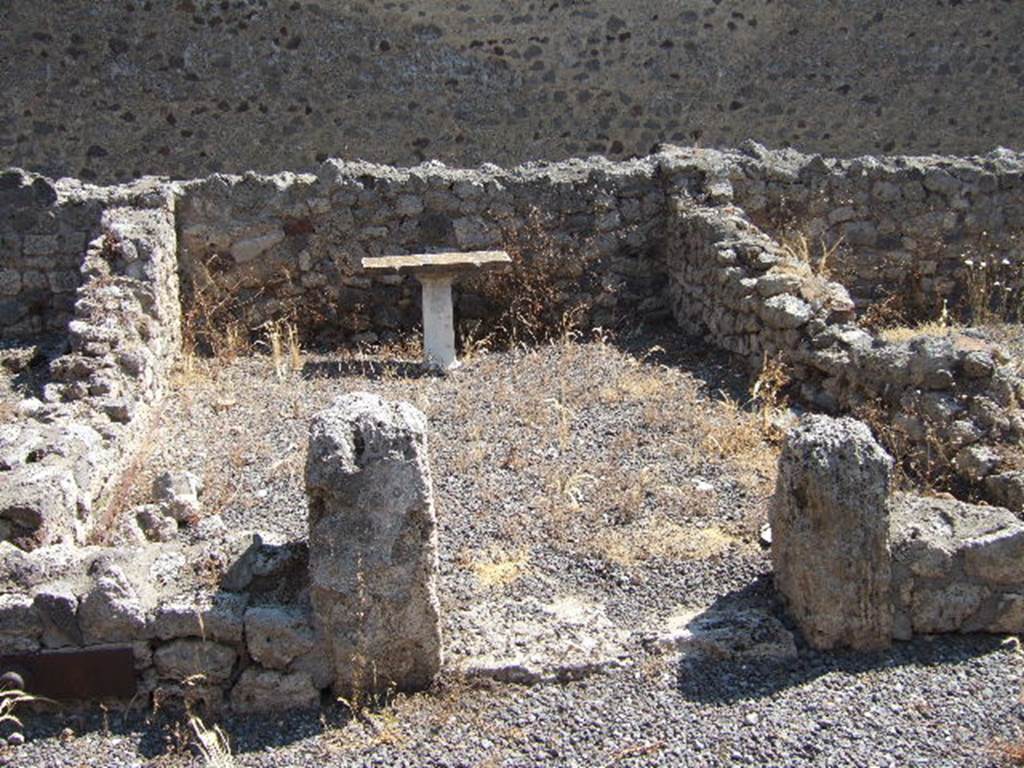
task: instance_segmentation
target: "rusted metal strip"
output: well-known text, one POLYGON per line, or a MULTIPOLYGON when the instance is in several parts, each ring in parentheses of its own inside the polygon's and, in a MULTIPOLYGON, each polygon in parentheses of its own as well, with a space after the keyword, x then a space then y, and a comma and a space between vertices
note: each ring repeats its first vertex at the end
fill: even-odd
POLYGON ((11 673, 20 676, 24 691, 30 694, 56 700, 80 700, 113 698, 128 699, 136 694, 136 676, 133 651, 131 647, 59 650, 28 654, 0 655, 0 675, 11 673))

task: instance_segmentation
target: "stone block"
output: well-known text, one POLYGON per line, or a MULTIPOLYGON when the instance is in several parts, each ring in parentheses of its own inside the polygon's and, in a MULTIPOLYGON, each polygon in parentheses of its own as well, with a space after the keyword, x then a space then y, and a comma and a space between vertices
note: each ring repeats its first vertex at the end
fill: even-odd
POLYGON ((442 654, 436 583, 438 566, 435 517, 427 452, 425 416, 408 404, 387 402, 374 394, 354 393, 342 397, 312 420, 306 468, 306 485, 309 503, 311 595, 315 619, 331 646, 327 650, 334 662, 334 687, 340 695, 383 688, 416 689, 428 686, 440 669, 442 654))
POLYGON ((276 606, 256 606, 248 609, 245 614, 245 636, 248 650, 253 659, 268 669, 286 669, 294 659, 311 651, 315 642, 315 636, 310 617, 306 612, 296 607, 276 606))
POLYGON ((9 521, 13 526, 13 535, 24 538, 26 544, 38 545, 74 538, 78 520, 78 488, 71 470, 65 466, 44 464, 39 463, 21 466, 5 475, 3 484, 0 488, 0 518, 9 521))
POLYGON ((314 708, 319 706, 320 698, 319 692, 314 686, 309 674, 302 672, 286 673, 250 667, 242 673, 232 690, 230 699, 233 710, 238 713, 264 712, 314 708))
POLYGON ((849 418, 839 419, 813 415, 805 417, 787 437, 780 459, 776 492, 769 512, 772 531, 772 558, 776 586, 785 598, 790 612, 810 644, 818 649, 848 646, 859 649, 887 647, 892 637, 892 608, 889 595, 891 579, 888 496, 891 482, 892 459, 883 451, 864 424, 849 418))
POLYGON ((237 655, 233 648, 217 643, 193 639, 184 639, 175 641, 157 648, 154 654, 154 664, 161 677, 179 682, 192 681, 208 684, 218 684, 227 681, 231 676, 237 655))
POLYGON ((239 646, 243 640, 244 614, 249 596, 230 593, 219 593, 209 597, 201 597, 193 601, 166 603, 156 609, 150 619, 149 634, 162 640, 167 640, 191 637, 205 639, 239 646))

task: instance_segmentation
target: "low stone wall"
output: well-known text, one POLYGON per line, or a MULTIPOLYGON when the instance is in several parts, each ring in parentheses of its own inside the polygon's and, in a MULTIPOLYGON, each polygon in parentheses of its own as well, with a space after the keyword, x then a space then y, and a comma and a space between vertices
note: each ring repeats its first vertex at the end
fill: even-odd
MULTIPOLYGON (((946 299, 951 306, 973 291, 1011 289, 1010 301, 1019 303, 1024 289, 1024 162, 1019 153, 1000 149, 983 156, 967 158, 926 157, 830 159, 788 151, 770 152, 750 142, 745 152, 728 156, 728 174, 735 202, 772 235, 805 233, 813 247, 838 245, 826 266, 849 290, 860 308, 889 297, 896 297, 906 312, 938 312, 946 299)), ((993 295, 994 306, 1007 298, 993 295)))
POLYGON ((303 585, 291 575, 305 562, 305 546, 280 543, 245 534, 189 546, 171 542, 114 547, 47 546, 27 553, 0 542, 0 655, 122 647, 132 648, 137 686, 135 702, 143 706, 181 702, 218 708, 229 702, 238 712, 319 705, 319 690, 330 684, 330 672, 321 648, 314 641, 313 619, 308 604, 289 599, 303 585), (188 590, 197 580, 226 566, 220 588, 211 590, 200 581, 198 593, 188 590))
POLYGON ((852 319, 854 306, 843 286, 817 278, 808 267, 787 256, 779 245, 753 225, 739 209, 701 206, 687 197, 674 197, 665 247, 665 260, 669 278, 668 289, 672 311, 681 328, 689 334, 706 337, 714 344, 744 359, 752 370, 759 370, 766 357, 793 352, 804 345, 811 329, 824 329, 829 324, 852 319))
POLYGON ((809 416, 788 435, 779 462, 779 480, 770 511, 774 581, 807 641, 816 648, 875 648, 919 634, 979 631, 1016 634, 1024 631, 1024 522, 1006 509, 968 504, 946 497, 923 497, 910 494, 890 495, 892 462, 862 423, 846 418, 837 420, 824 416, 809 416))
MULTIPOLYGON (((250 330, 285 314, 299 315, 305 329, 347 341, 360 333, 381 336, 416 324, 418 291, 412 280, 364 277, 358 264, 363 256, 435 250, 505 247, 522 260, 521 274, 554 288, 545 298, 553 314, 582 303, 582 323, 602 326, 664 316, 662 247, 673 197, 685 194, 708 206, 736 203, 770 236, 803 231, 811 244, 843 242, 826 266, 861 308, 897 293, 907 309, 926 307, 932 311, 1002 277, 1003 299, 1012 303, 1023 297, 1024 159, 1006 149, 975 158, 865 158, 837 160, 785 151, 770 152, 752 142, 738 152, 666 147, 645 158, 617 163, 598 158, 504 168, 486 165, 474 170, 455 170, 435 162, 404 169, 359 162, 325 161, 314 174, 215 176, 163 185, 177 200, 175 217, 187 303, 202 303, 197 312, 220 311, 219 319, 240 317, 250 330), (967 263, 989 264, 986 274, 967 263)), ((61 330, 69 318, 81 252, 98 231, 101 212, 132 187, 93 187, 69 180, 56 182, 10 170, 0 187, 0 248, 8 334, 61 330)), ((469 324, 495 312, 496 298, 469 281, 459 291, 458 313, 469 324)))
POLYGON ((972 505, 948 499, 898 494, 891 501, 892 599, 894 611, 893 637, 904 640, 915 634, 979 631, 1016 634, 1024 630, 1024 523, 1007 509, 972 505))
POLYGON ((198 489, 187 476, 165 476, 156 482, 162 502, 133 510, 110 531, 114 546, 75 546, 68 541, 27 551, 0 541, 0 670, 7 671, 5 655, 127 647, 133 652, 137 704, 176 702, 244 712, 316 707, 327 687, 349 698, 377 692, 428 688, 442 665, 440 610, 437 598, 437 537, 423 415, 407 403, 388 403, 373 395, 360 393, 343 397, 313 420, 306 480, 310 509, 310 542, 286 542, 261 533, 230 533, 216 514, 202 519, 185 544, 173 519, 191 520, 185 512, 196 512, 198 489), (153 523, 170 520, 169 530, 153 523))
MULTIPOLYGON (((413 278, 365 276, 360 265, 362 257, 444 250, 509 249, 517 263, 516 273, 520 280, 544 287, 545 312, 555 321, 565 312, 582 304, 581 324, 603 325, 663 313, 654 243, 660 242, 665 196, 658 181, 655 157, 620 164, 599 159, 503 170, 493 166, 464 171, 430 163, 407 169, 329 160, 316 175, 218 176, 181 185, 178 212, 182 266, 191 300, 224 307, 254 330, 265 321, 293 313, 307 332, 328 331, 336 340, 371 333, 375 336, 414 328, 419 321, 419 289, 413 278)), ((464 327, 506 309, 475 280, 456 285, 456 311, 464 327)))
POLYGON ((95 515, 105 507, 105 495, 116 482, 139 437, 145 433, 150 406, 165 389, 168 372, 180 349, 180 303, 178 295, 176 241, 173 225, 173 199, 163 186, 133 189, 131 198, 119 197, 100 215, 100 235, 90 243, 79 265, 81 283, 75 295, 74 316, 64 329, 70 350, 49 363, 49 379, 37 397, 28 397, 17 405, 18 418, 0 427, 0 532, 25 548, 65 540, 82 542, 99 521, 95 515))
POLYGON ((844 287, 824 279, 752 224, 738 208, 701 206, 688 197, 676 197, 668 224, 664 255, 672 310, 682 329, 738 356, 755 373, 768 361, 777 360, 787 367, 793 393, 804 405, 831 413, 859 413, 884 429, 919 476, 953 476, 978 493, 1021 510, 1022 487, 1020 474, 999 473, 1002 454, 1024 436, 1024 384, 997 347, 961 332, 939 337, 923 336, 900 342, 887 342, 853 322, 853 304, 844 287))

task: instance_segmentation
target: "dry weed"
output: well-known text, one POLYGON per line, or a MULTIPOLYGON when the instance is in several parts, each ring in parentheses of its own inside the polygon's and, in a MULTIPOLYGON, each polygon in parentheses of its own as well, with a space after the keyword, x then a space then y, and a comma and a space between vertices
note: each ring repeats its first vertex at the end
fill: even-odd
POLYGON ((953 451, 949 444, 938 435, 928 419, 918 412, 914 406, 903 408, 898 419, 894 419, 892 409, 879 401, 872 401, 861 405, 852 415, 868 424, 876 438, 893 458, 896 486, 907 488, 922 488, 941 491, 951 489, 957 481, 953 461, 953 451), (919 425, 925 435, 910 434, 913 423, 919 425))
POLYGON ((620 528, 607 528, 596 535, 591 545, 594 551, 610 561, 624 567, 632 567, 654 558, 669 560, 684 560, 707 559, 719 556, 731 548, 743 545, 740 540, 717 526, 685 526, 665 518, 659 517, 639 525, 620 528))
POLYGON ((560 284, 577 279, 585 272, 586 260, 581 250, 569 249, 556 242, 539 209, 532 209, 527 216, 524 226, 516 230, 508 229, 503 233, 503 248, 509 253, 512 263, 509 270, 485 274, 476 287, 476 292, 498 310, 496 318, 483 321, 470 327, 468 340, 464 337, 463 346, 475 350, 528 345, 559 338, 566 338, 577 332, 588 307, 580 302, 568 307, 560 284))
POLYGON ((0 402, 0 423, 17 420, 17 410, 14 403, 4 400, 0 402))
POLYGON ((905 304, 906 300, 903 293, 895 293, 867 306, 858 319, 859 324, 864 328, 870 331, 879 332, 889 329, 907 325, 907 312, 905 304))
POLYGON ((189 714, 188 723, 196 737, 196 747, 205 768, 234 768, 235 762, 227 735, 219 726, 207 727, 197 715, 189 714))
POLYGON ((23 726, 23 721, 14 713, 19 705, 34 702, 45 702, 54 703, 50 700, 33 695, 15 687, 0 688, 0 724, 7 722, 19 727, 23 726))
POLYGON ((280 319, 265 323, 261 328, 266 338, 257 343, 268 349, 270 353, 273 367, 278 381, 285 381, 290 373, 300 373, 302 369, 302 353, 297 326, 292 320, 280 319))
POLYGON ((822 238, 815 245, 807 235, 799 231, 791 230, 784 233, 779 240, 782 252, 788 259, 789 268, 804 274, 827 279, 831 276, 832 267, 831 263, 842 248, 843 242, 842 237, 830 245, 822 238))
POLYGON ((912 326, 900 325, 882 328, 877 331, 880 338, 891 343, 905 342, 918 337, 947 337, 963 330, 962 326, 954 323, 950 315, 947 303, 944 301, 939 316, 935 320, 929 321, 912 326))
POLYGON ((487 588, 503 587, 513 583, 521 576, 528 565, 530 557, 530 552, 528 548, 521 548, 514 550, 509 550, 502 546, 492 545, 470 564, 471 569, 480 585, 487 588))
POLYGON ((726 396, 721 401, 706 409, 708 430, 701 439, 701 448, 719 460, 728 462, 735 466, 751 469, 769 471, 775 464, 775 452, 762 431, 763 419, 754 417, 732 398, 726 396))
MULTIPOLYGON (((141 503, 139 491, 145 484, 143 479, 149 479, 151 472, 151 460, 157 447, 157 442, 150 436, 139 444, 109 492, 101 501, 100 511, 87 541, 91 544, 108 544, 112 535, 117 529, 117 524, 123 515, 135 504, 141 503)), ((161 413, 157 412, 152 417, 154 424, 159 424, 161 413)))
MULTIPOLYGON (((1002 256, 995 255, 998 249, 997 244, 989 242, 989 234, 981 232, 981 245, 969 247, 962 255, 965 272, 965 302, 970 321, 975 325, 986 325, 1002 322, 1021 322, 1024 318, 1024 252, 1018 247, 1011 247, 1005 250, 1002 256)), ((1010 242, 1016 246, 1017 235, 1010 235, 1010 242)))
MULTIPOLYGON (((182 345, 187 355, 211 357, 228 363, 247 350, 249 334, 239 320, 242 308, 239 298, 242 292, 241 281, 236 281, 230 284, 224 284, 215 277, 217 273, 216 264, 218 258, 215 254, 203 262, 194 261, 187 264, 186 277, 182 285, 183 302, 182 331, 182 345)), ((256 295, 249 300, 255 301, 256 295)))
POLYGON ((790 381, 789 371, 781 355, 770 359, 765 353, 761 369, 753 384, 751 391, 752 402, 757 407, 763 435, 773 441, 778 442, 783 437, 776 425, 776 419, 788 406, 788 399, 784 392, 790 381))

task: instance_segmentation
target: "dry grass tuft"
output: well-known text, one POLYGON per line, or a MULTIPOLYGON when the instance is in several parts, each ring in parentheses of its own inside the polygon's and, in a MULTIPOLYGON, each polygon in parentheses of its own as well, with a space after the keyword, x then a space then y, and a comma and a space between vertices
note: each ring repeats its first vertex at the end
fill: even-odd
POLYGON ((498 545, 493 545, 469 565, 479 583, 484 587, 489 588, 506 586, 513 583, 523 574, 529 563, 530 553, 528 548, 522 548, 510 550, 498 545))
POLYGON ((297 326, 293 321, 282 319, 266 322, 262 327, 266 340, 257 343, 269 349, 274 370, 278 381, 284 381, 290 373, 301 373, 303 359, 297 326))
POLYGON ((775 466, 776 453, 763 432, 764 417, 754 417, 736 401, 729 397, 724 397, 720 403, 708 408, 708 429, 701 439, 701 448, 717 459, 750 469, 768 469, 775 466))
POLYGON ((879 337, 885 341, 892 343, 900 343, 923 337, 933 337, 938 338, 951 336, 961 330, 959 327, 948 325, 941 321, 932 321, 913 326, 899 326, 883 328, 878 332, 879 337))
POLYGON ((964 328, 952 321, 947 304, 944 300, 939 318, 912 326, 898 325, 876 329, 879 336, 884 340, 891 343, 899 343, 922 337, 946 337, 961 332, 964 328))
POLYGON ((4 400, 0 400, 0 423, 1 423, 17 420, 17 410, 14 403, 4 400))
POLYGON ((203 764, 207 768, 233 768, 236 764, 230 748, 230 743, 226 733, 219 726, 207 727, 197 715, 189 714, 188 723, 196 737, 196 746, 203 764))
POLYGON ((866 402, 855 410, 853 416, 867 423, 878 441, 894 459, 895 481, 898 487, 922 490, 947 491, 955 487, 957 479, 953 461, 955 451, 937 434, 929 419, 924 416, 913 403, 903 408, 898 417, 894 419, 892 410, 884 402, 866 402), (923 430, 923 436, 915 433, 923 430))
POLYGON ((779 242, 783 253, 788 259, 790 268, 801 273, 827 279, 832 275, 831 262, 840 251, 843 244, 842 237, 830 245, 822 238, 816 245, 805 233, 798 231, 788 231, 780 237, 779 242))
POLYGON ((20 727, 23 726, 23 722, 14 712, 20 704, 35 702, 50 701, 47 699, 41 698, 28 693, 18 688, 4 688, 0 690, 0 723, 8 722, 20 727))
POLYGON ((639 525, 620 528, 607 528, 596 536, 592 545, 594 551, 612 562, 624 567, 632 567, 652 559, 677 560, 708 559, 722 555, 732 547, 745 546, 740 539, 715 526, 700 527, 683 525, 664 518, 656 518, 639 525))
POLYGON ((906 301, 903 293, 896 293, 874 302, 865 308, 858 319, 858 323, 867 330, 877 332, 902 326, 907 326, 907 318, 906 301))

